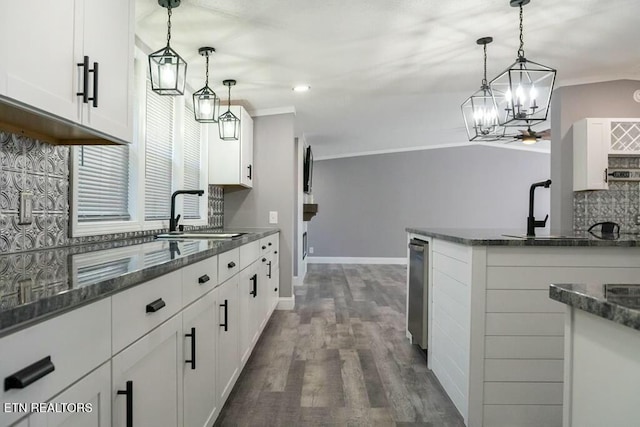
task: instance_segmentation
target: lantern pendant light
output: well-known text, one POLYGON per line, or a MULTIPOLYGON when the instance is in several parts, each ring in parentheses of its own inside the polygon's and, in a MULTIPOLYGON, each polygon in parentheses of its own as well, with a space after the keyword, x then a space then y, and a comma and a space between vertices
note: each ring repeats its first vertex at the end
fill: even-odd
POLYGON ((182 57, 175 52, 170 46, 171 34, 171 23, 172 9, 180 6, 180 0, 158 0, 158 4, 168 9, 167 34, 167 43, 165 47, 149 55, 149 62, 152 90, 161 95, 171 95, 169 96, 183 95, 185 85, 187 64, 182 57))
POLYGON ((231 97, 230 94, 232 86, 236 85, 236 80, 224 80, 223 84, 228 87, 229 98, 228 103, 228 109, 226 113, 221 114, 218 120, 218 123, 220 139, 225 140, 238 140, 240 131, 240 119, 233 114, 230 110, 230 101, 231 97))
POLYGON ((523 24, 523 6, 528 4, 530 0, 510 0, 510 6, 519 8, 520 30, 520 43, 515 63, 491 81, 489 85, 499 113, 499 124, 510 127, 525 127, 545 121, 548 115, 550 102, 557 70, 526 59, 524 53, 523 24))
POLYGON ((492 37, 484 37, 477 40, 477 44, 483 46, 484 52, 484 75, 480 89, 473 94, 463 103, 461 107, 469 140, 488 141, 495 141, 505 137, 505 127, 498 125, 498 111, 487 82, 487 45, 493 41, 492 37))
POLYGON ((219 106, 220 100, 212 89, 208 86, 209 74, 209 56, 216 50, 212 47, 201 47, 198 51, 200 55, 204 56, 206 59, 206 73, 205 86, 193 94, 193 99, 195 120, 202 123, 217 123, 218 121, 219 106))

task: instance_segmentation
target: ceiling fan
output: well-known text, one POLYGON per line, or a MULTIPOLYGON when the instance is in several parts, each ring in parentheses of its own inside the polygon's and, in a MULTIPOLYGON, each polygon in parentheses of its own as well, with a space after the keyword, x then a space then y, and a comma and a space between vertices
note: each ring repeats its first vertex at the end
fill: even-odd
POLYGON ((520 134, 514 136, 514 140, 521 140, 525 144, 529 145, 534 144, 539 140, 550 140, 551 136, 551 130, 547 129, 542 131, 536 131, 532 130, 530 126, 525 130, 523 129, 519 129, 520 134))

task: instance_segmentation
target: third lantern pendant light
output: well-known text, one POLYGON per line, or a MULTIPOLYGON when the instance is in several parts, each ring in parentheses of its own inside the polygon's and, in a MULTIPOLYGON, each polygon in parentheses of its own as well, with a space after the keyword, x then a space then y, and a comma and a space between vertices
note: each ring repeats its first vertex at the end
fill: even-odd
POLYGON ((528 4, 531 0, 510 0, 510 6, 519 8, 520 30, 520 43, 515 63, 491 81, 489 85, 498 111, 499 124, 511 127, 526 127, 546 120, 548 112, 556 74, 556 70, 524 58, 523 20, 523 6, 528 4))
POLYGON ((158 4, 168 9, 167 34, 167 42, 166 46, 159 50, 150 54, 148 58, 149 62, 152 90, 161 95, 170 95, 174 96, 183 94, 185 85, 187 64, 170 46, 171 34, 171 23, 172 9, 180 6, 180 0, 158 0, 158 4))
POLYGON ((505 128, 498 124, 498 112, 489 87, 487 81, 487 45, 493 41, 493 37, 484 37, 477 40, 477 44, 483 46, 484 54, 484 75, 480 89, 477 91, 464 102, 461 107, 469 141, 495 141, 501 139, 505 136, 505 128))
POLYGON ((216 50, 212 47, 201 47, 199 50, 200 55, 205 56, 206 60, 206 73, 205 86, 193 94, 194 112, 195 120, 202 123, 218 123, 219 104, 220 100, 212 89, 208 86, 209 76, 209 56, 216 50))
POLYGON ((230 111, 230 102, 231 98, 230 94, 232 86, 236 85, 236 80, 224 80, 223 84, 228 87, 228 94, 229 98, 228 103, 228 109, 225 113, 221 114, 218 120, 220 139, 225 140, 238 140, 240 131, 240 119, 230 111))

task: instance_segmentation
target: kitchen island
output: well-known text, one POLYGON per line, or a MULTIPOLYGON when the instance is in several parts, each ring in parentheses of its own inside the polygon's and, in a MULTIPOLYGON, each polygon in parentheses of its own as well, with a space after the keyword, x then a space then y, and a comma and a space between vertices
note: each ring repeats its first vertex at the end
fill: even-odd
POLYGON ((626 426, 637 425, 640 415, 640 285, 590 283, 586 284, 559 284, 550 286, 550 298, 566 304, 565 330, 564 393, 564 409, 563 426, 626 426))
POLYGON ((636 235, 621 235, 614 239, 604 239, 589 235, 575 235, 551 238, 524 238, 521 231, 452 229, 407 228, 408 239, 417 238, 428 242, 428 343, 427 356, 428 364, 462 415, 467 426, 561 426, 563 413, 564 305, 549 298, 549 284, 554 283, 576 283, 585 282, 632 283, 640 281, 640 242, 636 235))

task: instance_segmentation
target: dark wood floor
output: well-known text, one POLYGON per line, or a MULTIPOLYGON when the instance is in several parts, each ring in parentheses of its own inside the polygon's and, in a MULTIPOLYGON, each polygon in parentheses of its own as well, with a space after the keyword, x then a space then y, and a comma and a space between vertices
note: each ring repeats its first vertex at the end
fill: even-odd
POLYGON ((409 344, 405 336, 406 267, 394 265, 310 265, 304 285, 295 288, 296 306, 294 311, 275 311, 215 424, 221 426, 324 426, 329 425, 352 426, 464 426, 462 419, 427 367, 424 354, 409 344))

